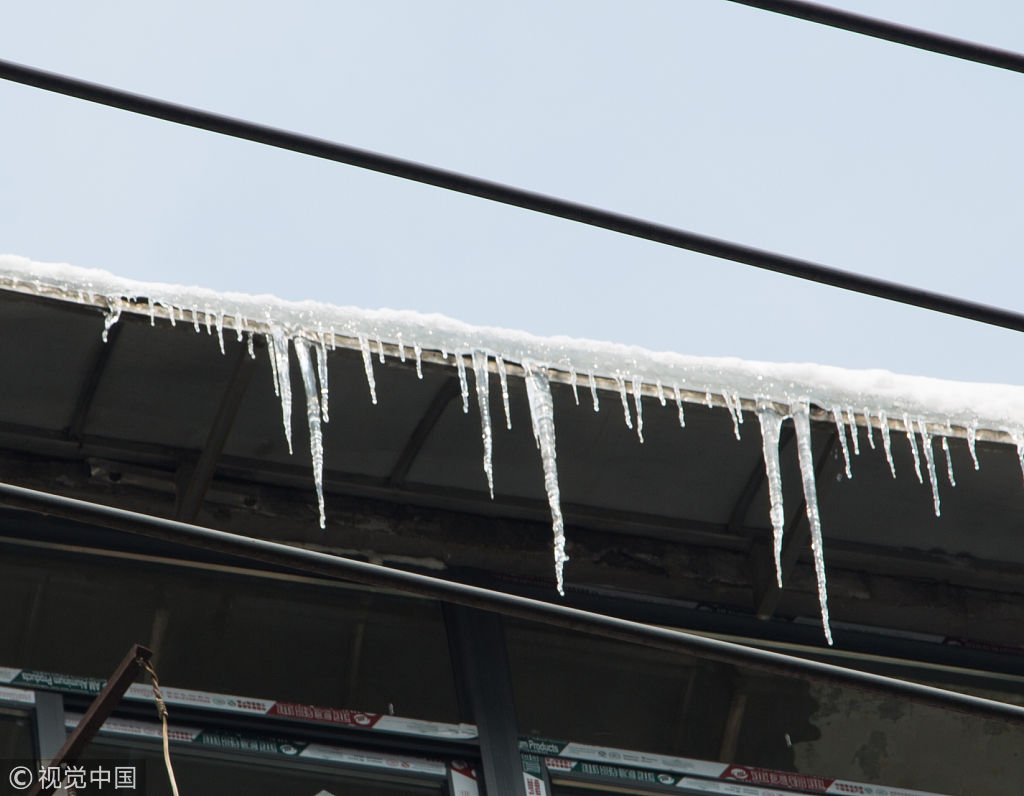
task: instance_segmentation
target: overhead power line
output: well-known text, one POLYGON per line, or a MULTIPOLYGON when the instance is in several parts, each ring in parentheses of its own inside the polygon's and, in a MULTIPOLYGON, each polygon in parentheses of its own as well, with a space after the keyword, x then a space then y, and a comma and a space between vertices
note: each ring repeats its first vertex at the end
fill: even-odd
POLYGON ((1024 54, 907 26, 803 0, 727 0, 735 3, 776 13, 940 54, 1020 73, 1024 73, 1024 54))
POLYGON ((421 597, 443 601, 611 639, 790 676, 796 676, 898 696, 944 709, 1020 724, 1024 723, 1024 707, 722 640, 683 631, 654 626, 334 555, 216 530, 11 485, 0 482, 0 505, 87 523, 186 546, 236 556, 310 574, 396 590, 421 597))
POLYGON ((311 156, 342 163, 537 212, 823 284, 1018 331, 1024 331, 1024 314, 851 272, 642 219, 420 163, 169 102, 0 59, 0 78, 131 112, 311 156))

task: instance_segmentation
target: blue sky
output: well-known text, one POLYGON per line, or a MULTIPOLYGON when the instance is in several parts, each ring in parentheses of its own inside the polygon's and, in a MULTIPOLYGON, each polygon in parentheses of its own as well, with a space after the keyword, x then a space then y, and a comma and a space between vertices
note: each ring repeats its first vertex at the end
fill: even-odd
MULTIPOLYGON (((1024 76, 913 50, 715 0, 470 3, 183 2, 156 7, 124 2, 21 4, 0 14, 0 57, 549 193, 764 248, 1018 310, 1024 309, 1020 252, 1024 76)), ((609 340, 693 354, 869 367, 960 379, 1024 383, 1024 337, 876 300, 346 167, 151 120, 10 84, 0 84, 0 251, 109 270, 124 276, 358 305, 439 312, 474 323, 609 340)), ((843 2, 836 5, 1016 50, 1024 50, 1024 7, 1006 2, 843 2)))

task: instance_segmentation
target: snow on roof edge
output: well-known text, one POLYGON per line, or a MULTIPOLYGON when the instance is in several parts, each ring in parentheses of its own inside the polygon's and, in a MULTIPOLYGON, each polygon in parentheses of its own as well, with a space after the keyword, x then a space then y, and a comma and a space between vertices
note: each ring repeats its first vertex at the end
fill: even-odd
POLYGON ((0 255, 0 288, 104 307, 113 321, 121 310, 142 314, 177 315, 180 321, 205 323, 210 318, 230 329, 264 334, 271 326, 315 340, 320 333, 354 341, 362 339, 430 350, 466 354, 478 349, 514 363, 533 362, 571 374, 594 375, 602 389, 632 389, 634 380, 646 386, 645 395, 659 384, 671 395, 674 386, 687 393, 689 401, 706 394, 753 401, 764 399, 788 406, 805 401, 828 410, 836 408, 902 420, 904 414, 937 427, 973 428, 996 433, 983 436, 1018 441, 1024 438, 1024 386, 973 383, 897 374, 883 369, 855 370, 810 363, 777 363, 652 351, 642 347, 562 336, 542 337, 516 330, 470 325, 443 315, 385 309, 371 310, 312 301, 287 301, 271 295, 255 295, 120 278, 108 272, 62 264, 36 262, 18 255, 0 255))

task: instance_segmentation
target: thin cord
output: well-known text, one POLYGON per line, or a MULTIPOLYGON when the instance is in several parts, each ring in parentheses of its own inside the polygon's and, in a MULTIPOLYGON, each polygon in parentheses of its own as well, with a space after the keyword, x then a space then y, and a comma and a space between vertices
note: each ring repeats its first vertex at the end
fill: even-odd
POLYGON ((856 292, 1018 331, 1024 331, 1024 314, 852 272, 647 220, 432 166, 166 101, 0 59, 0 79, 10 81, 147 116, 385 174, 687 250, 856 292))
POLYGON ((156 672, 152 667, 149 662, 140 658, 139 662, 151 677, 155 703, 162 722, 162 731, 164 760, 170 783, 174 796, 180 796, 172 766, 169 749, 168 712, 159 684, 156 672))

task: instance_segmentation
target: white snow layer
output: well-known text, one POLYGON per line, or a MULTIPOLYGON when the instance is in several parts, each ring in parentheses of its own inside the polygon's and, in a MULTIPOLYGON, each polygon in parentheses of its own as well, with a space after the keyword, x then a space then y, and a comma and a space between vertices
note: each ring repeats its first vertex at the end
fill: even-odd
POLYGON ((821 407, 815 418, 834 420, 848 476, 852 475, 850 448, 859 456, 859 426, 864 425, 873 449, 875 426, 881 430, 884 452, 894 475, 889 428, 907 433, 920 479, 917 437, 921 439, 936 515, 941 511, 932 443, 937 436, 945 453, 947 436, 966 437, 973 457, 976 438, 1015 444, 1024 453, 1024 387, 967 383, 895 374, 882 370, 857 371, 813 364, 773 363, 692 356, 609 343, 561 337, 542 338, 520 331, 472 326, 435 314, 340 307, 312 301, 290 302, 267 295, 256 296, 119 278, 105 271, 36 262, 16 255, 0 255, 0 288, 97 306, 104 311, 103 340, 124 311, 184 322, 215 335, 222 354, 225 330, 234 330, 239 342, 247 334, 250 354, 253 334, 265 335, 287 442, 291 449, 290 355, 296 353, 302 376, 320 521, 324 525, 322 423, 327 423, 327 348, 344 347, 362 352, 370 398, 376 404, 373 353, 383 362, 387 352, 404 360, 407 346, 415 353, 417 375, 421 377, 421 357, 447 364, 458 370, 464 410, 469 410, 466 358, 471 363, 480 413, 484 471, 492 497, 494 480, 487 372, 499 374, 507 427, 509 376, 524 379, 553 522, 556 581, 561 592, 565 549, 555 455, 555 426, 549 382, 571 384, 578 405, 577 378, 586 375, 594 411, 598 411, 598 389, 619 393, 626 425, 634 427, 627 396, 628 383, 639 443, 643 441, 642 396, 665 402, 665 389, 671 389, 683 426, 683 402, 723 406, 730 413, 738 439, 744 411, 753 413, 761 423, 776 565, 779 569, 784 518, 778 450, 780 425, 787 418, 794 419, 825 634, 829 644, 825 571, 807 419, 810 407, 821 407))

